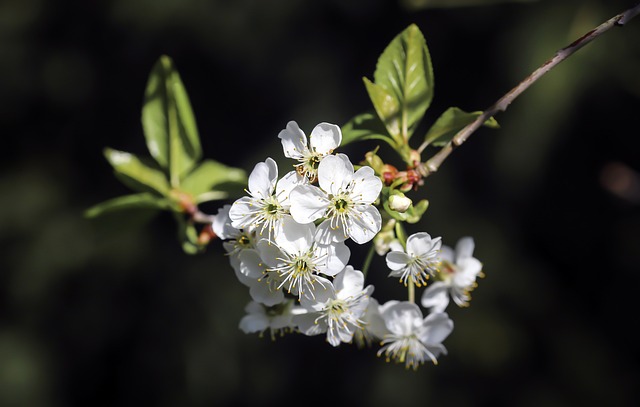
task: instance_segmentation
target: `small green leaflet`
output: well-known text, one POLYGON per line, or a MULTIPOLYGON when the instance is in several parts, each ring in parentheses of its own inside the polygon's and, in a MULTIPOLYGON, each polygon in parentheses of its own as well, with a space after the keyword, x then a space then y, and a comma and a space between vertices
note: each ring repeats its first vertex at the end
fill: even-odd
POLYGON ((127 195, 107 200, 88 209, 84 212, 85 217, 92 218, 111 212, 119 211, 125 209, 144 209, 167 210, 171 210, 172 206, 170 201, 164 198, 159 197, 150 193, 141 193, 137 194, 127 195))
MULTIPOLYGON (((425 136, 425 143, 438 147, 447 144, 458 132, 478 118, 483 113, 482 111, 466 112, 456 107, 450 107, 436 120, 425 136)), ((485 121, 484 126, 495 129, 499 128, 498 122, 492 117, 485 121)))
POLYGON ((341 127, 342 135, 342 140, 341 147, 356 141, 371 139, 378 139, 386 142, 395 149, 397 148, 395 141, 388 135, 384 125, 379 118, 374 112, 366 112, 353 117, 351 120, 341 127))
POLYGON ((142 160, 133 154, 109 148, 104 148, 104 154, 116 173, 123 182, 133 189, 143 192, 151 190, 156 192, 161 195, 169 195, 170 187, 165 175, 161 170, 143 162, 142 160))
POLYGON ((365 85, 376 111, 386 126, 391 136, 400 144, 406 144, 430 105, 433 97, 434 81, 432 64, 424 36, 416 25, 412 24, 393 39, 380 56, 374 74, 374 83, 365 79, 365 85))
POLYGON ((183 175, 190 171, 201 157, 202 153, 196 122, 192 110, 187 93, 171 59, 167 56, 162 56, 154 66, 148 80, 142 112, 142 124, 149 152, 162 168, 168 169, 172 187, 178 187, 183 175))

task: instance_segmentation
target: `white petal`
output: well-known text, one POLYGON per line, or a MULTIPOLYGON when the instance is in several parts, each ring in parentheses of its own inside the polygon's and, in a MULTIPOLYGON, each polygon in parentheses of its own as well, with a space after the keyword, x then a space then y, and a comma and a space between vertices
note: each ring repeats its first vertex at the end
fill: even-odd
POLYGON ((316 257, 326 256, 325 262, 319 267, 321 272, 329 276, 334 276, 345 268, 349 260, 351 252, 344 242, 336 242, 327 246, 318 246, 317 250, 318 256, 316 257))
POLYGON ((453 322, 446 313, 430 313, 424 320, 424 330, 420 334, 421 341, 426 344, 439 344, 453 331, 453 322))
POLYGON ((443 282, 438 281, 430 284, 423 292, 421 299, 421 305, 426 308, 430 309, 431 312, 443 312, 449 304, 449 296, 448 289, 447 285, 443 282))
POLYGON ((340 145, 342 138, 340 127, 336 125, 323 122, 317 125, 312 131, 310 135, 310 144, 311 150, 324 155, 329 154, 340 145))
POLYGON ((328 156, 323 159, 318 166, 318 180, 320 188, 331 194, 336 195, 347 185, 354 173, 353 166, 346 155, 342 154, 337 154, 332 156, 328 156))
POLYGON ((278 176, 278 172, 277 165, 273 159, 268 158, 263 162, 257 163, 250 175, 248 181, 248 188, 254 198, 261 198, 263 199, 269 197, 273 192, 278 176))
POLYGON ((316 235, 315 239, 319 244, 326 245, 345 241, 348 237, 342 226, 341 222, 336 228, 331 227, 330 219, 325 219, 317 228, 316 235))
POLYGON ((478 260, 472 257, 470 258, 464 258, 456 265, 458 269, 453 278, 455 285, 459 287, 469 287, 475 282, 477 275, 481 272, 482 268, 482 263, 478 260))
POLYGON ((289 209, 290 205, 290 194, 293 189, 294 188, 299 185, 307 185, 309 180, 305 177, 300 175, 295 171, 291 171, 284 175, 277 183, 275 191, 276 197, 278 201, 283 207, 285 209, 289 209))
POLYGON ((314 237, 316 229, 315 225, 312 223, 305 224, 297 223, 291 216, 285 216, 282 221, 282 229, 277 235, 275 239, 276 244, 284 251, 291 255, 303 253, 307 252, 314 242, 314 237))
POLYGON ((236 275, 241 283, 249 286, 262 276, 265 268, 257 250, 252 249, 248 249, 240 252, 238 256, 239 262, 239 266, 236 271, 236 275))
POLYGON ((284 294, 282 290, 272 289, 264 280, 260 281, 255 280, 249 287, 250 297, 255 301, 265 305, 266 306, 272 306, 284 302, 285 298, 284 294))
POLYGON ((350 214, 347 220, 347 233, 356 243, 361 244, 368 242, 374 238, 381 228, 382 220, 381 216, 377 208, 373 206, 368 206, 363 210, 356 210, 356 215, 350 214))
POLYGON ((240 231, 231 225, 231 220, 229 216, 229 212, 231 205, 227 204, 218 210, 218 213, 216 214, 212 223, 212 228, 214 232, 220 239, 225 240, 237 237, 240 233, 240 231))
POLYGON ((364 276, 362 272, 353 268, 353 267, 349 265, 340 273, 334 278, 334 286, 338 292, 338 298, 345 299, 351 296, 357 295, 363 290, 364 284, 364 276))
POLYGON ((411 259, 411 256, 403 252, 399 251, 391 251, 387 253, 385 258, 387 266, 393 271, 397 271, 402 269, 406 267, 411 259))
POLYGON ((414 329, 422 320, 422 313, 420 309, 416 304, 404 301, 406 302, 398 302, 387 309, 383 315, 387 328, 392 332, 399 335, 406 336, 413 333, 414 329))
POLYGON ((326 210, 330 203, 324 192, 315 186, 311 185, 303 185, 301 186, 297 186, 290 192, 290 212, 294 219, 299 223, 310 223, 324 216, 326 210))
POLYGON ((350 195, 356 203, 372 204, 378 197, 382 188, 382 181, 374 173, 372 168, 366 166, 361 168, 353 174, 353 179, 355 184, 350 195))
POLYGON ((299 159, 303 157, 303 153, 307 148, 307 140, 306 136, 295 121, 289 121, 285 129, 281 130, 277 137, 280 138, 283 147, 284 155, 289 158, 299 159))
POLYGON ((311 336, 318 335, 326 332, 327 328, 327 324, 325 319, 321 319, 316 322, 317 318, 321 315, 318 313, 306 313, 308 314, 296 315, 292 319, 293 322, 304 335, 311 336))
POLYGON ((321 311, 325 309, 325 305, 328 300, 336 298, 336 293, 333 284, 327 279, 318 276, 313 286, 314 287, 312 292, 306 292, 301 296, 300 301, 301 306, 310 311, 321 311))
POLYGON ((445 245, 442 245, 440 251, 439 258, 440 256, 441 260, 447 261, 455 264, 455 254, 454 250, 450 247, 445 245))
POLYGON ((254 221, 255 217, 252 213, 255 209, 255 204, 253 198, 245 196, 236 200, 231 206, 229 210, 229 217, 231 220, 231 224, 233 228, 240 229, 244 229, 250 226, 254 221))
POLYGON ((407 239, 406 248, 407 253, 413 256, 423 256, 430 253, 433 249, 434 243, 431 237, 428 233, 424 232, 419 232, 414 234, 413 234, 407 239))
POLYGON ((269 327, 269 321, 265 315, 255 314, 250 314, 245 316, 240 320, 239 327, 242 331, 248 334, 250 333, 261 332, 265 330, 269 327))
POLYGON ((256 245, 257 249, 262 260, 268 267, 273 268, 278 267, 281 263, 280 257, 281 258, 284 256, 281 250, 276 244, 265 239, 261 239, 256 245))
POLYGON ((459 239, 456 245, 456 250, 455 248, 456 256, 456 265, 460 260, 472 257, 475 245, 472 237, 464 237, 459 239))

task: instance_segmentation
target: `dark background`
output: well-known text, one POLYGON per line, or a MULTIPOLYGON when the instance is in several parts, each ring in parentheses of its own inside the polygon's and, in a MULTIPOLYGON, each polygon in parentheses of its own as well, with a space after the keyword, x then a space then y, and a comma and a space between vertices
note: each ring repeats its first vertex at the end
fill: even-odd
MULTIPOLYGON (((192 100, 206 157, 251 171, 255 162, 283 156, 276 134, 292 119, 308 133, 320 121, 343 124, 352 116, 370 108, 361 77, 372 77, 378 55, 396 34, 415 22, 428 40, 436 79, 435 96, 423 129, 450 105, 470 111, 486 108, 562 47, 633 3, 629 1, 580 1, 480 2, 478 6, 421 8, 429 0, 235 1, 85 1, 3 0, 0 11, 0 406, 205 406, 319 402, 343 405, 546 406, 638 406, 637 294, 640 258, 639 158, 637 116, 640 105, 640 19, 604 35, 544 77, 497 117, 501 130, 481 129, 453 154, 423 188, 431 204, 425 218, 408 232, 427 231, 452 246, 460 236, 472 235, 486 274, 467 309, 449 309, 456 328, 445 343, 449 351, 438 366, 424 365, 415 373, 376 357, 375 350, 346 345, 333 349, 320 337, 286 336, 275 341, 241 333, 237 326, 250 295, 233 274, 217 241, 199 256, 184 255, 176 239, 176 227, 170 215, 116 217, 90 222, 81 213, 95 203, 130 192, 115 179, 101 151, 106 146, 146 156, 140 120, 142 97, 151 66, 161 54, 172 56, 192 100)), ((382 258, 376 258, 368 275, 382 301, 405 294, 387 274, 382 258)), ((353 248, 353 264, 360 265, 361 248, 353 248)))

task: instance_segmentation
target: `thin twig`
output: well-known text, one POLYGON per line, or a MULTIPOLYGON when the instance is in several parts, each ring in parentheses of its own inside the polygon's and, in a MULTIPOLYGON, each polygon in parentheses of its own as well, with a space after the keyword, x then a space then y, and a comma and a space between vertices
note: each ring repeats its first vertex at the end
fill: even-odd
POLYGON ((464 143, 469 137, 474 132, 487 120, 496 114, 501 111, 505 111, 512 102, 524 91, 541 77, 581 48, 603 34, 614 26, 622 26, 630 20, 640 13, 640 2, 636 5, 622 13, 615 16, 585 34, 569 45, 557 51, 554 56, 543 64, 515 87, 482 113, 479 117, 460 131, 438 152, 426 162, 419 165, 419 169, 423 176, 425 177, 437 171, 443 162, 455 148, 464 143))

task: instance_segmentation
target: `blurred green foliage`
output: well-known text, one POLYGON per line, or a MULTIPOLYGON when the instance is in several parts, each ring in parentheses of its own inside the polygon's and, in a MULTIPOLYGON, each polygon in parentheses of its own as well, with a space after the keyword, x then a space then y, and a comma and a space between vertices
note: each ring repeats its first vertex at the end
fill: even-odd
MULTIPOLYGON (((0 125, 3 143, 0 178, 0 279, 0 406, 169 406, 268 405, 304 396, 366 405, 582 405, 636 405, 639 374, 637 346, 628 331, 634 325, 636 304, 631 288, 638 284, 640 210, 638 204, 610 194, 600 180, 602 167, 617 161, 638 172, 639 154, 633 143, 640 92, 640 20, 607 34, 563 63, 521 96, 498 120, 500 130, 481 129, 446 161, 424 188, 430 206, 422 222, 407 232, 425 230, 451 244, 464 235, 475 236, 477 257, 483 261, 486 275, 474 293, 470 308, 450 310, 456 327, 445 343, 449 351, 437 367, 425 366, 416 373, 384 362, 371 351, 342 346, 334 350, 319 337, 287 336, 274 341, 242 334, 236 327, 249 296, 230 270, 221 248, 213 244, 199 256, 186 256, 177 243, 174 219, 164 211, 150 223, 148 213, 111 213, 90 222, 82 216, 86 207, 130 192, 114 179, 102 152, 105 145, 126 152, 146 151, 139 117, 148 75, 159 55, 170 55, 177 63, 197 121, 203 156, 247 171, 270 155, 285 168, 277 133, 291 118, 307 129, 321 121, 344 123, 370 106, 361 78, 370 77, 383 47, 402 29, 415 22, 428 41, 435 78, 435 94, 418 135, 452 105, 471 112, 488 106, 558 50, 630 4, 624 1, 496 2, 483 6, 416 8, 403 1, 158 1, 81 2, 76 0, 6 0, 0 3, 0 125)), ((375 257, 368 275, 382 301, 402 294, 386 284, 385 264, 375 257)), ((346 153, 363 155, 380 144, 374 139, 345 147, 346 153)), ((215 214, 217 202, 202 207, 215 214)), ((355 246, 352 259, 365 258, 355 246)))

